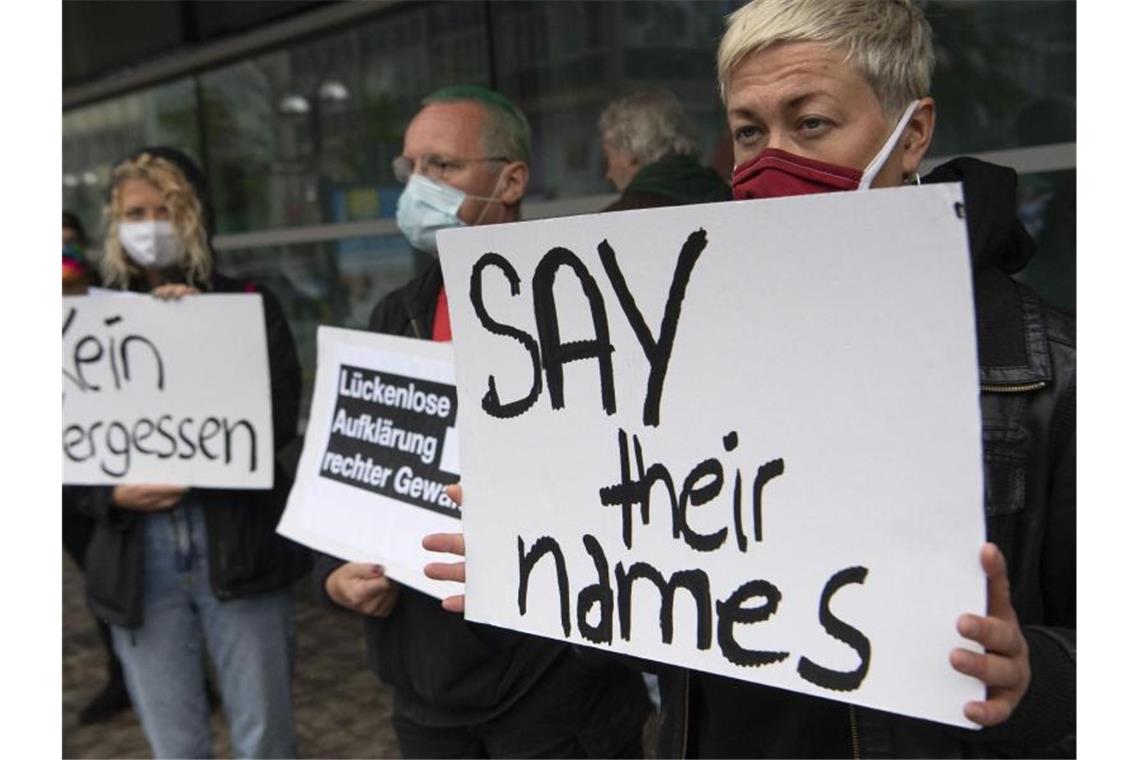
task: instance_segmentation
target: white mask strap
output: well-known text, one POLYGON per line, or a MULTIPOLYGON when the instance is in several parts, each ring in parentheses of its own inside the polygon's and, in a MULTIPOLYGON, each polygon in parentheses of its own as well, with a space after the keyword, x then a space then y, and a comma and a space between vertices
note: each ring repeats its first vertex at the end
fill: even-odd
POLYGON ((909 105, 900 118, 893 131, 878 153, 872 160, 863 173, 858 189, 863 190, 868 189, 897 143, 903 131, 908 124, 911 117, 919 105, 919 101, 915 100, 909 105))
POLYGON ((484 204, 483 208, 478 217, 475 221, 472 226, 478 226, 482 221, 491 203, 501 202, 496 196, 499 191, 499 186, 503 176, 503 171, 500 171, 490 196, 480 196, 468 195, 467 197, 477 200, 482 200, 484 204))

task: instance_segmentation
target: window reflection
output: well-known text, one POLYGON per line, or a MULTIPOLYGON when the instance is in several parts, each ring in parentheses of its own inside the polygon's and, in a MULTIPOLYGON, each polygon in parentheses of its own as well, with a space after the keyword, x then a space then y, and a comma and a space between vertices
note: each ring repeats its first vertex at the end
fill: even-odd
POLYGON ((194 80, 188 78, 104 102, 71 110, 63 115, 63 207, 77 214, 94 243, 102 236, 102 213, 112 168, 119 161, 140 147, 161 144, 177 147, 200 162, 202 158, 194 80))
POLYGON ((1041 298, 1055 306, 1072 313, 1076 312, 1076 170, 1030 174, 1019 176, 1018 199, 1018 214, 1022 222, 1038 244, 1038 250, 1025 269, 1016 276, 1031 286, 1041 298))
POLYGON ((222 251, 218 257, 219 270, 230 276, 263 284, 279 299, 288 319, 296 341, 303 370, 302 410, 307 412, 316 366, 316 329, 321 324, 361 329, 366 327, 372 309, 384 295, 407 282, 413 275, 416 263, 404 237, 396 235, 344 239, 330 242, 222 251))
MULTIPOLYGON (((400 189, 390 164, 401 151, 403 129, 426 93, 457 82, 493 85, 518 102, 532 123, 534 143, 530 201, 608 194, 596 122, 607 102, 635 88, 664 87, 677 94, 698 129, 705 163, 732 165, 715 78, 715 50, 727 16, 742 0, 661 0, 606 2, 528 0, 508 3, 404 3, 382 8, 362 23, 159 86, 68 111, 63 120, 63 201, 98 238, 109 171, 116 161, 144 144, 166 143, 182 149, 203 164, 209 178, 221 234, 392 218, 400 189)), ((929 1, 922 4, 933 28, 938 59, 933 93, 938 103, 938 126, 930 156, 948 156, 1075 141, 1075 3, 1044 0, 929 1)), ((221 253, 222 270, 268 282, 286 303, 311 370, 311 342, 317 323, 363 326, 373 303, 413 274, 413 255, 396 235, 221 253)), ((1022 177, 1021 214, 1042 248, 1023 276, 1048 299, 1067 309, 1075 307, 1075 170, 1022 177)))
POLYGON ((1074 2, 1009 1, 965 2, 941 0, 923 6, 933 31, 937 57, 932 92, 938 106, 938 122, 930 155, 956 155, 1075 140, 1076 74, 1076 23, 1074 2), (1044 111, 1039 106, 1044 99, 1060 107, 1044 111))

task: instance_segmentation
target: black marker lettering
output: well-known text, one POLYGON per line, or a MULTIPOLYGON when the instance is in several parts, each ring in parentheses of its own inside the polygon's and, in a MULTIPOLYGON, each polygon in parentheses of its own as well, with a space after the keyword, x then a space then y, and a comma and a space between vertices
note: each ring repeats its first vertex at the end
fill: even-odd
POLYGON ((598 247, 599 256, 621 306, 642 347, 650 366, 643 415, 644 424, 657 427, 660 417, 660 402, 666 373, 678 325, 682 303, 691 274, 697 260, 707 244, 707 234, 702 228, 689 235, 680 252, 662 319, 658 339, 654 339, 630 291, 616 260, 613 249, 605 239, 598 247))
POLYGON ((585 587, 578 593, 577 616, 579 632, 588 641, 607 644, 612 643, 614 595, 609 579, 609 567, 605 553, 597 539, 592 535, 583 535, 583 542, 594 563, 598 581, 585 587), (595 625, 588 624, 588 615, 590 610, 597 603, 599 610, 599 622, 595 625))
POLYGON ((868 672, 871 654, 871 643, 863 633, 836 617, 829 609, 830 600, 839 589, 851 583, 863 584, 868 572, 867 567, 853 566, 837 572, 828 580, 821 594, 819 610, 819 620, 826 632, 855 650, 860 659, 860 664, 854 670, 846 672, 832 670, 818 665, 806 657, 801 657, 796 670, 802 678, 820 687, 835 691, 848 692, 858 689, 868 672))
POLYGON ((131 440, 135 449, 141 453, 149 455, 154 454, 154 451, 143 447, 143 442, 152 436, 156 428, 152 420, 145 418, 140 418, 134 424, 131 436, 131 440), (144 428, 147 432, 140 432, 140 428, 144 428))
POLYGON ((705 552, 714 551, 724 544, 728 531, 727 527, 723 527, 711 534, 702 534, 692 529, 688 523, 688 505, 699 506, 707 503, 719 495, 723 485, 723 469, 719 461, 712 457, 697 464, 686 477, 682 489, 678 506, 680 529, 686 543, 695 550, 705 552), (705 485, 697 485, 703 481, 705 485))
POLYGON ((610 341, 603 297, 596 283, 583 263, 568 248, 554 247, 544 256, 536 268, 533 278, 533 299, 543 367, 553 410, 564 409, 563 365, 577 360, 596 359, 598 363, 601 389, 602 406, 608 416, 616 412, 612 357, 614 347, 610 341), (563 267, 569 267, 576 276, 589 305, 594 331, 594 339, 565 342, 561 341, 553 290, 556 272, 563 267))
POLYGON ((159 417, 156 427, 158 433, 169 441, 170 445, 169 451, 165 454, 159 453, 156 455, 161 459, 165 459, 169 458, 175 454, 177 445, 175 438, 163 426, 163 421, 171 421, 172 417, 168 413, 159 417))
POLYGON ((482 400, 482 406, 488 415, 500 418, 516 417, 526 412, 537 400, 542 390, 542 381, 539 349, 537 341, 529 334, 515 327, 497 322, 490 317, 485 306, 482 293, 483 281, 483 272, 487 267, 494 266, 500 269, 508 279, 512 296, 520 293, 520 280, 515 268, 502 256, 495 253, 485 253, 476 263, 472 270, 469 296, 476 315, 485 329, 493 334, 512 338, 522 344, 530 356, 533 372, 531 389, 525 397, 505 404, 501 402, 493 375, 488 376, 488 389, 482 400))
POLYGON ((134 342, 141 342, 149 348, 155 363, 156 371, 156 387, 160 390, 164 389, 164 364, 160 353, 154 343, 143 336, 132 334, 123 339, 120 345, 119 350, 123 366, 123 375, 127 381, 131 381, 131 365, 128 355, 128 349, 134 342))
POLYGON ((754 580, 742 584, 723 602, 717 601, 718 629, 718 644, 724 657, 736 665, 751 667, 767 665, 779 662, 787 658, 789 653, 785 651, 752 650, 744 648, 734 639, 734 628, 737 623, 747 624, 763 622, 776 613, 781 597, 779 590, 772 584, 763 580, 754 580), (764 598, 764 604, 758 607, 744 607, 744 603, 751 598, 764 598))
POLYGON ((101 461, 100 468, 107 474, 114 477, 121 477, 129 470, 131 445, 130 435, 125 426, 118 422, 111 422, 106 429, 105 441, 107 450, 122 458, 122 468, 118 472, 108 468, 106 464, 101 461), (116 446, 112 438, 112 433, 119 433, 121 445, 116 446))
POLYGON ((762 521, 762 495, 765 485, 774 478, 784 473, 784 462, 781 458, 770 461, 759 467, 754 481, 753 492, 753 505, 754 537, 757 542, 761 542, 763 538, 762 521))
POLYGON ((559 592, 562 627, 566 637, 570 635, 571 627, 569 601, 568 579, 564 556, 556 540, 548 536, 543 536, 536 540, 529 552, 525 551, 523 539, 520 535, 517 539, 519 570, 518 597, 519 615, 526 615, 527 593, 530 574, 537 562, 546 554, 551 554, 554 560, 559 592))
POLYGON ((629 642, 631 635, 632 584, 639 578, 651 581, 657 588, 661 596, 660 625, 663 643, 670 644, 673 639, 673 610, 677 588, 685 588, 692 596, 696 605, 697 619, 697 647, 701 650, 709 649, 711 645, 711 596, 707 574, 700 570, 688 570, 675 572, 667 583, 659 570, 644 562, 633 562, 628 572, 620 561, 614 570, 618 589, 618 611, 621 637, 629 642))
POLYGON ((208 417, 203 421, 199 430, 198 445, 203 455, 208 459, 212 460, 217 459, 219 455, 210 452, 205 443, 218 435, 217 434, 223 429, 219 419, 215 417, 208 417))
POLYGON ((249 471, 254 472, 257 467, 257 435, 252 425, 247 419, 241 419, 231 424, 228 418, 223 418, 223 422, 225 446, 225 456, 224 460, 227 465, 232 461, 232 452, 233 448, 232 435, 236 428, 241 427, 245 429, 248 434, 250 456, 249 471))
POLYGON ((86 336, 77 343, 73 350, 73 360, 76 372, 82 385, 86 390, 99 391, 101 387, 89 381, 84 374, 83 365, 97 362, 103 357, 104 351, 102 346, 94 336, 86 336), (97 353, 83 355, 84 348, 88 345, 93 345, 97 353))
POLYGON ((86 432, 81 425, 74 424, 65 428, 63 432, 63 441, 64 453, 71 461, 80 462, 90 458, 94 453, 93 449, 85 456, 79 456, 73 450, 78 444, 88 441, 86 432))
MULTIPOLYGON (((63 368, 63 375, 78 387, 82 391, 87 391, 89 388, 82 378, 71 372, 63 368)), ((77 315, 77 308, 71 307, 64 321, 62 335, 66 336, 77 315)))
POLYGON ((197 449, 193 440, 185 433, 185 426, 193 422, 193 418, 184 418, 178 422, 177 430, 180 438, 189 448, 188 452, 185 451, 179 452, 179 459, 189 459, 195 456, 197 449))

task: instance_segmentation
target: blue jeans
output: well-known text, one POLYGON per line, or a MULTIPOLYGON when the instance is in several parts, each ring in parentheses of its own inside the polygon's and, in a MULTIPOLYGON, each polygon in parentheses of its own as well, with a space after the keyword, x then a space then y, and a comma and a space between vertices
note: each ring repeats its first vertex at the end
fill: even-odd
POLYGON ((202 655, 203 644, 214 665, 236 757, 296 757, 296 737, 291 696, 291 670, 294 646, 293 600, 289 589, 222 602, 212 594, 209 577, 209 558, 203 509, 192 493, 172 510, 143 515, 145 538, 145 583, 142 626, 136 630, 112 626, 113 643, 123 666, 127 688, 155 757, 207 758, 213 754, 202 655))

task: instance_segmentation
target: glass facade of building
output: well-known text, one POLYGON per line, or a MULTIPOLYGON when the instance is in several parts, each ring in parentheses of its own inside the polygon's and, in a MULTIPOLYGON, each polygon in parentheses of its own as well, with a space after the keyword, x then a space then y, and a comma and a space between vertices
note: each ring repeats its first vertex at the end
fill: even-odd
MULTIPOLYGON (((312 373, 314 326, 320 323, 362 327, 379 296, 406 281, 421 264, 398 235, 392 218, 401 187, 390 172, 391 159, 400 153, 403 129, 425 94, 448 84, 473 83, 494 86, 518 102, 534 128, 534 158, 527 207, 546 206, 556 213, 560 202, 598 198, 597 209, 611 190, 605 182, 596 119, 609 101, 635 88, 664 87, 677 94, 699 129, 705 162, 731 165, 727 132, 715 82, 715 50, 727 14, 740 5, 739 0, 654 0, 643 2, 532 1, 505 3, 414 2, 390 4, 354 24, 146 89, 66 111, 63 120, 63 201, 98 237, 109 170, 118 159, 144 144, 173 144, 197 158, 206 168, 217 211, 220 268, 228 273, 265 282, 286 304, 308 373, 312 373)), ((1076 3, 1050 0, 960 0, 922 3, 934 30, 938 56, 933 91, 939 109, 931 157, 1000 152, 1021 172, 1022 216, 1042 251, 1023 276, 1057 305, 1075 310, 1076 3), (1016 165, 1027 148, 1051 149, 1065 159, 1016 165)))

